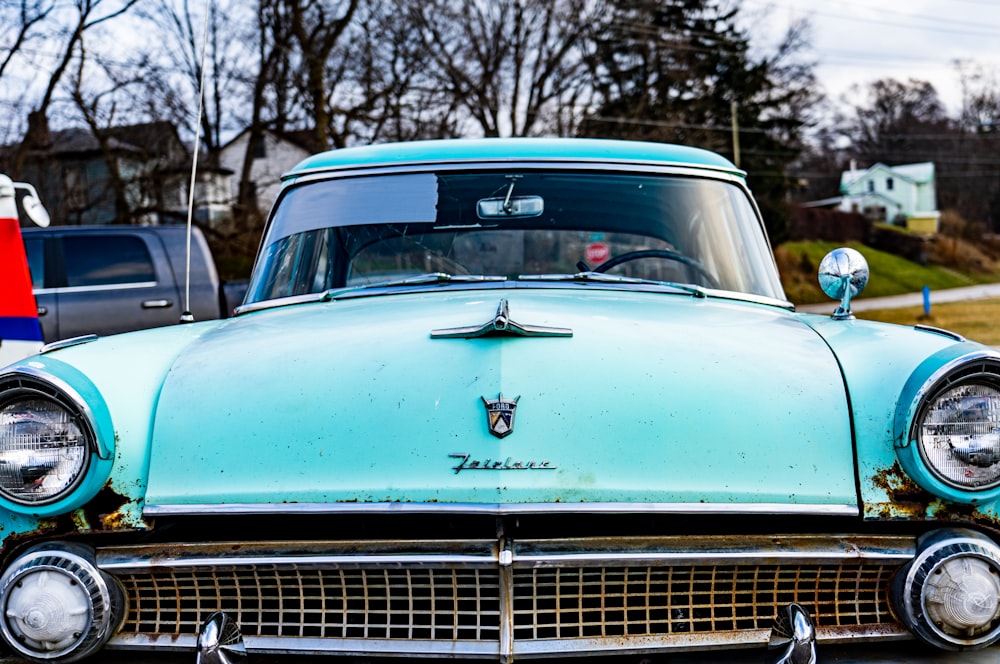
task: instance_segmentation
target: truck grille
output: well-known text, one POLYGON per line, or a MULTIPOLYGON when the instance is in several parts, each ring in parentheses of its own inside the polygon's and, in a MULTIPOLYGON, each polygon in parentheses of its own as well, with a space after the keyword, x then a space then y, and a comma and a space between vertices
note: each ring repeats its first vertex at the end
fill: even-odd
POLYGON ((415 553, 411 544, 382 543, 374 554, 355 553, 365 547, 355 542, 344 555, 310 544, 305 555, 298 544, 293 554, 276 544, 264 552, 239 546, 240 555, 228 556, 191 547, 168 559, 137 548, 100 552, 99 563, 123 583, 129 606, 123 625, 109 646, 192 645, 202 623, 215 611, 226 611, 239 623, 249 647, 272 652, 454 654, 488 657, 513 654, 523 656, 616 651, 631 652, 763 644, 779 610, 793 601, 805 606, 812 615, 820 640, 905 635, 887 607, 889 579, 912 553, 912 541, 882 541, 872 550, 835 542, 821 554, 814 537, 805 551, 797 541, 787 550, 719 551, 725 547, 698 545, 696 554, 679 551, 680 541, 649 541, 611 548, 586 548, 586 541, 531 543, 522 549, 499 542, 448 546, 452 553, 433 554, 431 542, 415 553))

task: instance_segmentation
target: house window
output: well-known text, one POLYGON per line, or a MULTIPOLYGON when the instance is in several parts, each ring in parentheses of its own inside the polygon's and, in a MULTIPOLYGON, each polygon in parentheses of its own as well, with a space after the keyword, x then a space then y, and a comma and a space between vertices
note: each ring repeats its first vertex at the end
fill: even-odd
POLYGON ((894 187, 894 183, 893 178, 890 177, 886 179, 886 187, 887 191, 892 191, 894 187))
POLYGON ((85 208, 87 204, 86 189, 86 175, 85 170, 81 167, 67 167, 64 172, 64 198, 67 208, 71 210, 80 210, 85 208))
POLYGON ((869 180, 867 183, 867 189, 869 193, 873 193, 875 190, 875 184, 873 180, 869 180))
POLYGON ((254 138, 253 145, 253 159, 263 159, 267 157, 266 150, 265 138, 262 134, 254 138))

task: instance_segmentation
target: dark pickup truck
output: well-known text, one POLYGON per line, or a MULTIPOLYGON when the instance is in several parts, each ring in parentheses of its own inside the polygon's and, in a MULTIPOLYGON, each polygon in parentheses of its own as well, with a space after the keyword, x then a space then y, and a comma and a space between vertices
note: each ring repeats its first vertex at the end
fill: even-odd
MULTIPOLYGON (((185 284, 187 229, 183 226, 99 226, 93 227, 62 226, 22 230, 43 336, 46 342, 88 334, 105 335, 178 323, 185 308, 185 284)), ((196 321, 227 317, 243 297, 238 287, 226 289, 220 282, 208 244, 200 231, 195 227, 191 241, 190 310, 196 321)))

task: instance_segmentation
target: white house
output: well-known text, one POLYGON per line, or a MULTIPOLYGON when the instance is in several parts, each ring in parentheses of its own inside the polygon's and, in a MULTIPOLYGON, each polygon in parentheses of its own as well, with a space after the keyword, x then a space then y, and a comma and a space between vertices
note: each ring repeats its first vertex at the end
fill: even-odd
MULTIPOLYGON (((254 147, 250 178, 257 207, 262 214, 267 214, 280 188, 280 177, 298 162, 312 154, 308 146, 308 132, 275 132, 264 129, 261 140, 254 147)), ((247 128, 219 150, 219 166, 232 172, 230 197, 232 202, 237 201, 239 184, 250 134, 247 128)))
POLYGON ((905 220, 906 227, 917 232, 932 233, 937 231, 940 213, 937 209, 935 187, 935 169, 932 161, 907 165, 893 166, 877 163, 866 169, 852 169, 842 173, 840 188, 842 196, 839 209, 849 212, 860 212, 871 218, 896 223, 905 220))

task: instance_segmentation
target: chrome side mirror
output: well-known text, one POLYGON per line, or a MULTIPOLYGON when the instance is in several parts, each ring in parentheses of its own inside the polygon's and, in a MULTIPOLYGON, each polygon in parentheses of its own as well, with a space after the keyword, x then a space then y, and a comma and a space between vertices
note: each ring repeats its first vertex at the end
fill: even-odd
POLYGON ((21 201, 21 206, 27 216, 36 226, 43 227, 48 227, 50 224, 50 215, 40 201, 37 193, 35 189, 32 185, 27 183, 15 182, 13 185, 15 189, 20 189, 26 192, 21 201))
POLYGON ((854 319, 850 306, 851 299, 857 296, 864 290, 869 278, 869 268, 867 262, 861 253, 853 249, 841 247, 828 253, 821 262, 818 271, 818 280, 823 291, 830 297, 841 302, 831 318, 838 320, 854 319))

